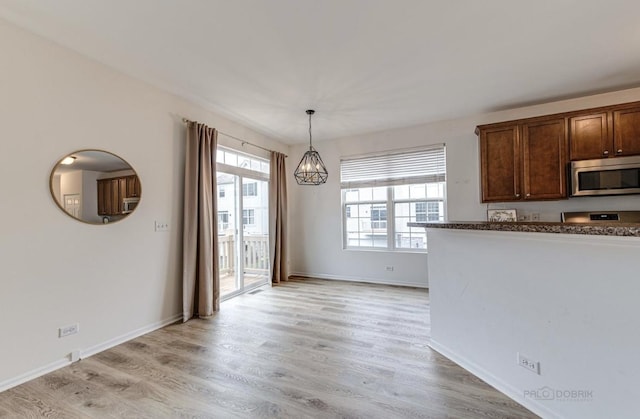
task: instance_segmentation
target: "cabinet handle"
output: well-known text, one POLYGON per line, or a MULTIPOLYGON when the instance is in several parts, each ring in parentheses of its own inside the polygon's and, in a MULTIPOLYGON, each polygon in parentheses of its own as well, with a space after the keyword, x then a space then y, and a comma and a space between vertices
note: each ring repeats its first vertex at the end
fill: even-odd
POLYGON ((621 154, 622 153, 622 149, 618 149, 617 152, 617 154, 621 154))
POLYGON ((603 153, 603 155, 608 155, 609 153, 608 149, 607 151, 606 149, 603 153))
POLYGON ((520 196, 519 192, 518 194, 517 192, 515 195, 516 198, 519 198, 520 196))
POLYGON ((526 196, 529 197, 530 197, 530 193, 527 193, 526 196))

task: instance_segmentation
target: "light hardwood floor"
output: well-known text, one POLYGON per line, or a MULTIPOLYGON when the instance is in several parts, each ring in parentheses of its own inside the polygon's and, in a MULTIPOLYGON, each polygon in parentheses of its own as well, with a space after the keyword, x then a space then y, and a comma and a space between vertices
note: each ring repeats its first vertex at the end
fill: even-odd
MULTIPOLYGON (((233 292, 237 290, 235 274, 229 274, 220 276, 220 292, 221 298, 225 297, 228 294, 233 292)), ((263 284, 267 282, 265 277, 269 274, 262 275, 245 273, 244 276, 244 285, 245 289, 250 288, 253 286, 258 286, 255 284, 261 283, 263 284)))
POLYGON ((220 313, 210 320, 195 320, 169 326, 103 352, 0 394, 0 417, 100 418, 106 417, 153 418, 176 417, 213 418, 531 418, 538 417, 429 348, 429 303, 427 291, 419 289, 312 279, 295 279, 282 285, 224 302, 220 313))

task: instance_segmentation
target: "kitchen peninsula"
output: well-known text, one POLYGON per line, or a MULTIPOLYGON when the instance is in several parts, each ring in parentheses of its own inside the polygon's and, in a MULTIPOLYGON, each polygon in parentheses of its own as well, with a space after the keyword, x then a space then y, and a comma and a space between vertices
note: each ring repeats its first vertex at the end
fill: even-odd
POLYGON ((640 305, 637 300, 640 293, 640 224, 607 224, 589 225, 537 222, 530 223, 451 222, 447 223, 411 223, 410 227, 426 227, 428 239, 428 269, 432 332, 430 346, 543 417, 569 417, 592 418, 606 417, 614 405, 617 417, 635 417, 640 393, 637 378, 640 374, 640 364, 633 362, 640 346, 640 305), (531 361, 530 368, 521 367, 522 356, 531 361))
POLYGON ((640 237, 640 224, 634 223, 596 224, 572 223, 550 222, 489 222, 475 221, 473 222, 450 222, 428 223, 408 223, 408 227, 417 227, 447 229, 468 230, 480 230, 522 232, 549 233, 593 235, 616 236, 627 236, 640 237))

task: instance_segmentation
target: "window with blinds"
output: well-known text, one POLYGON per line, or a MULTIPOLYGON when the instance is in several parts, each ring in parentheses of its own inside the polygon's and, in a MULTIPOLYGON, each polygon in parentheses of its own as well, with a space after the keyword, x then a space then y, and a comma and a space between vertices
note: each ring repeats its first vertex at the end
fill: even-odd
POLYGON ((346 188, 372 186, 382 186, 412 183, 432 183, 445 181, 445 151, 444 144, 415 151, 408 151, 389 154, 341 159, 341 187, 346 188))
POLYGON ((340 174, 342 194, 343 242, 346 249, 368 249, 426 251, 426 234, 423 228, 406 227, 408 222, 418 222, 443 221, 445 212, 446 168, 445 147, 443 143, 425 148, 341 159, 341 170, 340 174))

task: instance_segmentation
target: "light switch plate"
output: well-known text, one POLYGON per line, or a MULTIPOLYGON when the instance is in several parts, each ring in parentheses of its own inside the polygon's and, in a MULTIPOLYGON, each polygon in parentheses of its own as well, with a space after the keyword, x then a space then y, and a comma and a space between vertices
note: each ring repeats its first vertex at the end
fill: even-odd
POLYGON ((169 230, 169 226, 168 222, 162 221, 155 221, 154 228, 155 228, 155 232, 168 232, 169 230))

